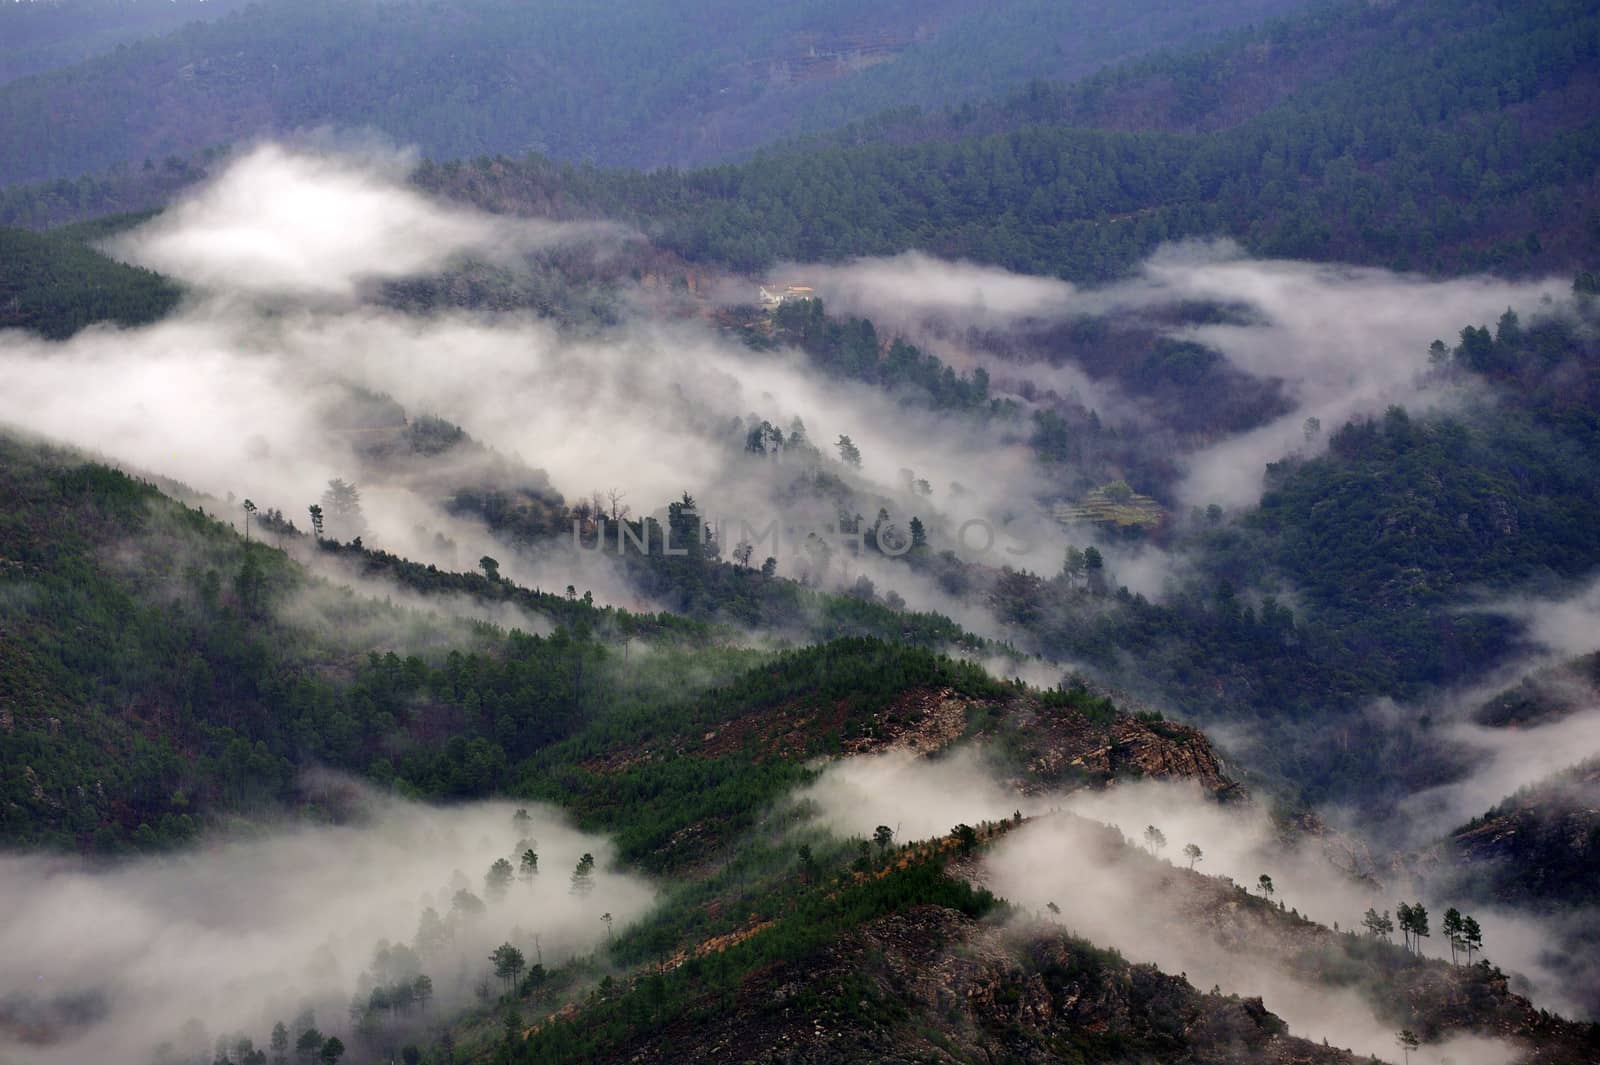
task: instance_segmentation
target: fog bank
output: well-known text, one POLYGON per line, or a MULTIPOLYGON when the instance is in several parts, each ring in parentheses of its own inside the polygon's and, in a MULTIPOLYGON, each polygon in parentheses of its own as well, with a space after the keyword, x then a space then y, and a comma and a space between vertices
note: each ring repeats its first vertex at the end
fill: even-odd
MULTIPOLYGON (((1394 911, 1400 901, 1422 900, 1437 917, 1449 905, 1462 905, 1483 924, 1486 957, 1531 979, 1534 1001, 1570 1015, 1582 1015, 1580 1003, 1566 993, 1561 957, 1575 948, 1557 924, 1427 896, 1421 887, 1377 869, 1357 836, 1321 840, 1298 834, 1292 847, 1258 804, 1220 805, 1189 783, 1140 781, 1066 794, 1023 795, 999 783, 976 750, 964 749, 932 760, 904 751, 845 759, 796 796, 812 806, 820 823, 841 835, 869 838, 877 825, 889 825, 900 842, 948 834, 955 824, 1008 818, 1015 810, 1042 819, 1004 837, 985 860, 982 873, 993 890, 1034 913, 1053 901, 1062 909, 1061 922, 1091 941, 1188 977, 1195 986, 1264 997, 1267 1007, 1287 1020, 1295 1034, 1387 1058, 1393 1055, 1393 1025, 1377 1017, 1370 1003, 1288 972, 1286 959, 1306 944, 1253 931, 1242 941, 1194 919, 1189 894, 1170 895, 1173 868, 1190 864, 1182 849, 1190 843, 1201 849, 1196 871, 1253 889, 1263 872, 1273 878, 1277 899, 1328 928, 1358 929, 1366 908, 1394 911), (1113 827, 1136 848, 1151 825, 1166 838, 1149 860, 1131 861, 1104 852, 1080 818, 1113 827), (1378 882, 1348 874, 1381 872, 1378 882)), ((1425 1049, 1427 1062, 1446 1058, 1486 1065, 1510 1060, 1503 1046, 1490 1041, 1456 1040, 1425 1049)), ((1449 958, 1448 946, 1436 935, 1424 947, 1427 956, 1449 958)))
MULTIPOLYGON (((968 262, 943 261, 918 253, 858 260, 844 266, 793 266, 787 272, 810 282, 831 306, 917 333, 922 324, 940 325, 946 335, 962 328, 1013 329, 1025 337, 1032 326, 1092 317, 1149 322, 1162 334, 1207 345, 1249 375, 1283 381, 1296 410, 1254 430, 1230 436, 1184 458, 1185 472, 1177 494, 1182 505, 1247 506, 1258 501, 1265 465, 1297 451, 1319 452, 1326 436, 1305 437, 1305 420, 1315 416, 1329 433, 1354 416, 1381 412, 1392 404, 1425 407, 1450 400, 1426 387, 1427 348, 1435 338, 1453 344, 1463 327, 1494 322, 1510 306, 1523 313, 1556 308, 1570 299, 1570 279, 1512 282, 1486 276, 1440 280, 1368 267, 1250 258, 1230 240, 1180 242, 1160 248, 1127 280, 1088 288, 968 262), (1220 319, 1178 325, 1193 308, 1204 305, 1222 309, 1220 319)), ((1070 375, 1075 369, 1039 349, 1029 358, 989 366, 992 373, 1078 391, 1093 405, 1120 418, 1130 412, 1125 396, 1070 375)), ((943 356, 952 345, 929 340, 943 356)), ((919 340, 938 334, 922 329, 919 340)))
POLYGON ((612 850, 604 839, 576 831, 553 808, 529 806, 529 821, 514 821, 514 806, 498 802, 443 808, 366 795, 363 815, 349 825, 285 825, 248 838, 213 839, 175 855, 101 865, 44 856, 0 857, 0 958, 0 1011, 16 1023, 0 1025, 0 1060, 52 1065, 151 1060, 163 1042, 189 1054, 188 1042, 241 1032, 263 1047, 274 1021, 289 1022, 304 1006, 314 1008, 319 1028, 352 1042, 346 1008, 354 994, 365 998, 379 945, 409 945, 416 954, 402 964, 432 978, 436 1012, 468 1000, 489 969, 488 952, 506 940, 549 966, 593 949, 607 934, 599 916, 609 911, 620 928, 646 912, 654 889, 637 877, 608 872, 612 850), (538 854, 538 876, 514 880, 499 900, 484 878, 497 858, 516 864, 529 846, 538 854), (569 877, 586 851, 598 860, 591 891, 574 893, 569 877), (463 890, 487 905, 477 916, 456 900, 463 890), (430 907, 443 934, 418 938, 430 907))

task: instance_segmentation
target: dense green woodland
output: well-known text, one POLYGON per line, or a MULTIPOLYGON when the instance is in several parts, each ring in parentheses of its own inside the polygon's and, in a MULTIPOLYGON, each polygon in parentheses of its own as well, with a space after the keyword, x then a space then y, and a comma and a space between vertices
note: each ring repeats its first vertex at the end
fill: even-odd
MULTIPOLYGON (((588 762, 624 741, 699 732, 775 705, 839 707, 844 723, 875 711, 908 688, 952 686, 978 696, 1009 691, 977 669, 912 646, 865 637, 843 638, 779 655, 737 649, 705 622, 594 607, 586 597, 530 592, 489 576, 445 573, 388 556, 325 542, 323 552, 425 594, 465 594, 524 607, 559 624, 548 637, 458 624, 361 599, 312 579, 275 547, 241 541, 230 529, 118 472, 6 441, 0 475, 10 505, 0 517, 3 644, 5 796, 0 799, 0 830, 8 841, 114 850, 179 842, 220 814, 260 812, 295 800, 298 772, 315 764, 347 769, 414 796, 467 798, 508 791, 560 799, 585 818, 617 831, 626 857, 649 863, 682 861, 664 842, 688 823, 712 822, 696 846, 713 846, 803 776, 796 756, 836 749, 842 734, 819 734, 787 758, 763 760, 742 749, 688 762, 651 763, 620 774, 595 774, 588 762), (630 661, 634 642, 650 652, 630 661)), ((851 614, 823 610, 820 625, 856 626, 851 614)))
MULTIPOLYGON (((1255 378, 1235 368, 1220 352, 1198 343, 1165 336, 1154 324, 1084 317, 1017 340, 1001 329, 992 338, 972 329, 966 341, 991 347, 1003 358, 1012 345, 1049 351, 1053 363, 1075 365, 1096 378, 1110 378, 1137 399, 1148 424, 1107 421, 1076 398, 1048 395, 1022 381, 1017 394, 1036 405, 1028 414, 1015 397, 994 395, 989 371, 980 366, 964 374, 899 335, 881 336, 871 319, 831 317, 820 299, 787 300, 769 316, 753 307, 729 310, 733 332, 756 351, 786 345, 809 354, 814 365, 833 377, 877 385, 908 406, 958 413, 1028 441, 1059 496, 1072 499, 1111 480, 1129 479, 1168 504, 1182 474, 1176 452, 1206 443, 1220 433, 1248 431, 1292 410, 1279 381, 1255 378), (1161 434, 1151 432, 1150 421, 1160 422, 1161 434)), ((1183 321, 1223 321, 1223 309, 1197 304, 1182 310, 1183 321)))
MULTIPOLYGON (((1524 324, 1511 315, 1492 326, 1467 328, 1455 346, 1434 355, 1439 386, 1488 380, 1500 391, 1499 403, 1469 403, 1454 415, 1414 418, 1399 410, 1335 430, 1325 457, 1274 466, 1261 507, 1225 522, 1203 521, 1180 530, 1178 543, 1201 561, 1200 577, 1155 602, 1117 589, 1114 574, 1097 588, 1069 574, 989 573, 922 549, 905 563, 933 575, 953 595, 984 596, 1023 648, 1090 663, 1146 697, 1182 708, 1203 721, 1254 720, 1276 739, 1260 768, 1296 785, 1306 799, 1347 797, 1352 788, 1380 803, 1410 776, 1448 774, 1422 735, 1395 741, 1349 713, 1380 694, 1407 700, 1484 668, 1517 647, 1517 627, 1498 615, 1455 611, 1463 596, 1494 588, 1560 587, 1600 563, 1588 532, 1597 519, 1596 353, 1585 331, 1549 317, 1524 324), (1368 787, 1374 749, 1400 751, 1382 786, 1368 787)), ((762 573, 759 559, 730 565, 731 544, 707 556, 626 555, 631 578, 646 594, 693 618, 764 628, 815 640, 866 634, 931 647, 983 645, 941 616, 903 614, 871 595, 828 596, 762 573)), ((870 322, 829 320, 817 304, 795 303, 778 315, 777 335, 802 347, 832 373, 873 382, 976 417, 1010 416, 991 403, 982 377, 962 378, 902 341, 883 354, 870 322)), ((484 717, 485 734, 500 729, 501 751, 456 742, 440 767, 370 758, 378 730, 306 723, 311 739, 280 733, 275 757, 296 746, 362 768, 387 765, 428 794, 467 794, 451 775, 471 758, 470 779, 503 781, 516 759, 572 727, 561 710, 535 727, 484 717), (524 731, 534 738, 520 747, 502 742, 524 731)), ((16 233, 24 248, 45 250, 52 270, 63 260, 115 279, 113 308, 135 321, 160 312, 138 301, 152 289, 170 299, 174 293, 152 275, 118 266, 67 238, 16 233)), ((450 504, 516 542, 567 536, 571 512, 537 508, 464 487, 450 504)), ((359 551, 362 565, 420 587, 496 597, 531 595, 479 576, 445 574, 377 552, 359 551)), ((1091 422, 1074 429, 1044 421, 1033 430, 1042 457, 1081 462, 1086 431, 1111 455, 1116 432, 1091 422)), ((35 326, 58 336, 81 324, 95 304, 64 296, 54 318, 35 318, 35 326)), ((289 795, 293 775, 279 764, 261 787, 238 785, 257 797, 289 795)), ((569 609, 562 597, 534 596, 526 605, 545 614, 569 609)), ((619 616, 604 626, 611 638, 626 638, 637 625, 619 616)), ((157 805, 126 830, 182 812, 157 805)), ((8 259, 11 276, 21 275, 32 258, 8 259)), ((294 687, 271 696, 322 699, 294 687)), ((223 587, 237 570, 232 564, 217 569, 223 587)), ((678 529, 675 538, 697 540, 696 530, 678 529)))
MULTIPOLYGON (((576 1017, 558 1016, 493 1049, 495 1062, 626 1061, 660 1051, 689 1057, 720 1049, 802 1044, 815 1032, 838 1060, 883 1060, 915 1050, 997 1044, 1018 1061, 1259 1060, 1246 1049, 1267 1044, 1307 1061, 1348 1062, 1347 1052, 1298 1042, 1259 999, 1240 1001, 1214 987, 1209 994, 1150 965, 1132 965, 1114 950, 1101 949, 1049 919, 1039 920, 940 870, 925 848, 873 850, 863 839, 849 874, 829 876, 826 864, 801 862, 801 877, 768 887, 776 917, 751 938, 667 969, 599 983, 576 1017), (942 996, 930 1009, 915 974, 920 965, 959 971, 966 994, 942 996), (1008 917, 1007 953, 997 958, 995 942, 972 943, 976 917, 1008 917), (995 968, 989 974, 964 970, 954 957, 995 968), (1212 1011, 1245 1009, 1224 1021, 1212 1011)), ((1502 1033, 1537 1024, 1551 1060, 1583 1061, 1600 1042, 1600 1026, 1564 1023, 1507 998, 1504 974, 1487 961, 1463 967, 1424 958, 1382 935, 1331 931, 1230 884, 1230 929, 1268 929, 1279 939, 1276 960, 1323 986, 1373 1002, 1379 1017, 1417 1025, 1431 1042, 1463 1030, 1502 1033)), ((1104 858, 1132 867, 1149 861, 1115 830, 1101 826, 1104 858)), ((970 833, 962 847, 983 846, 1010 825, 959 826, 944 847, 970 833)), ((611 948, 612 957, 637 950, 637 934, 611 948)), ((542 974, 523 993, 543 1007, 542 974)), ((1187 917, 1202 924, 1215 918, 1201 908, 1187 917)))
POLYGON ((803 350, 827 370, 840 377, 878 385, 890 391, 915 395, 933 409, 975 410, 998 414, 1001 401, 990 399, 988 372, 980 367, 971 374, 961 374, 899 337, 891 339, 884 352, 872 321, 854 317, 842 322, 828 318, 820 299, 790 300, 777 308, 773 316, 775 339, 803 350))
MULTIPOLYGON (((980 917, 1004 906, 993 896, 925 861, 828 892, 797 891, 775 927, 754 938, 703 960, 694 958, 669 973, 646 976, 631 988, 613 987, 581 1017, 550 1022, 522 1045, 504 1048, 498 1061, 531 1063, 558 1060, 593 1060, 597 1054, 622 1052, 630 1041, 649 1037, 654 1051, 672 1053, 677 1039, 670 1035, 660 1039, 660 1029, 678 1028, 683 1036, 734 1008, 743 988, 761 969, 812 959, 850 931, 878 917, 919 906, 943 906, 969 917, 980 917)), ((803 1005, 834 1023, 875 1025, 897 1019, 897 1005, 876 994, 868 981, 858 979, 843 987, 817 988, 803 1005)), ((1102 964, 1122 959, 1092 949, 1088 957, 1102 964)))
POLYGON ((182 158, 170 154, 158 162, 151 160, 138 167, 94 176, 84 175, 74 179, 59 179, 42 185, 0 190, 0 224, 37 228, 68 225, 112 215, 153 212, 205 177, 216 160, 227 154, 219 149, 182 158))
POLYGON ((64 339, 90 323, 108 320, 125 325, 149 324, 175 308, 180 292, 174 284, 152 272, 113 261, 77 239, 76 234, 56 233, 42 234, 0 226, 0 328, 24 328, 50 339, 64 339))
MULTIPOLYGON (((1193 564, 1193 570, 1156 599, 1128 592, 1096 552, 1088 566, 1069 557, 1059 572, 1032 573, 964 564, 934 544, 908 553, 902 563, 934 580, 951 596, 984 599, 1018 647, 1055 659, 1086 663, 1134 693, 1209 723, 1248 725, 1269 738, 1251 761, 1292 795, 1381 806, 1428 779, 1443 780, 1459 770, 1421 730, 1393 734, 1361 712, 1372 699, 1420 700, 1430 692, 1482 674, 1523 647, 1518 622, 1493 612, 1460 610, 1477 597, 1512 592, 1560 597, 1600 566, 1600 550, 1590 532, 1600 520, 1599 368, 1592 277, 1579 277, 1579 317, 1544 314, 1524 324, 1515 314, 1463 330, 1457 343, 1417 354, 1435 389, 1457 398, 1440 413, 1414 416, 1399 408, 1332 429, 1324 455, 1284 460, 1269 467, 1261 504, 1231 515, 1213 507, 1153 536, 1193 564)), ((905 390, 915 379, 888 373, 888 359, 867 360, 869 322, 827 320, 815 305, 791 304, 777 314, 779 334, 800 343, 828 368, 905 390)), ((1087 429, 1039 423, 1033 441, 1047 461, 1054 449, 1085 448, 1087 429)), ((1102 427, 1096 443, 1111 444, 1118 434, 1102 427)), ((1135 541, 1153 535, 1134 527, 1122 534, 1135 541)))

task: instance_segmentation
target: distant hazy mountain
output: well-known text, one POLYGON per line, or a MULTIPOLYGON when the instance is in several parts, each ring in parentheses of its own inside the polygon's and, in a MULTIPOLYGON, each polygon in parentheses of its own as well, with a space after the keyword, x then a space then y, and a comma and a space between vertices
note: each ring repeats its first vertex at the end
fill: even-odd
POLYGON ((216 18, 245 6, 250 0, 18 0, 0 5, 0 84, 30 75, 78 63, 130 41, 170 32, 192 22, 216 18))
MULTIPOLYGON (((1286 19, 1205 50, 1147 57, 1066 86, 1034 84, 1006 97, 935 111, 906 109, 776 146, 734 166, 635 175, 515 159, 427 169, 420 181, 494 209, 544 210, 550 202, 577 201, 608 217, 628 217, 684 256, 759 273, 775 262, 835 260, 916 250, 1088 283, 1119 275, 1167 240, 1227 235, 1259 255, 1325 261, 1351 261, 1439 273, 1586 269, 1600 225, 1592 194, 1600 131, 1588 102, 1600 88, 1600 14, 1577 0, 1503 8, 1473 0, 1427 0, 1378 8, 1356 0, 1286 19)), ((0 216, 20 225, 65 216, 46 189, 0 199, 0 216)), ((136 206, 107 184, 102 210, 136 206)))
MULTIPOLYGON (((794 5, 752 5, 721 0, 686 7, 657 0, 533 5, 502 0, 407 2, 272 0, 0 89, 0 183, 26 182, 72 175, 269 133, 317 125, 371 126, 440 158, 535 149, 561 157, 631 165, 685 164, 726 156, 795 132, 906 105, 934 105, 983 96, 1034 78, 1071 78, 1148 49, 1184 45, 1228 28, 1303 6, 1303 0, 1213 0, 1195 5, 1143 0, 1113 6, 1039 0, 894 0, 869 6, 830 0, 794 5)), ((57 41, 58 48, 90 46, 86 34, 57 41)))

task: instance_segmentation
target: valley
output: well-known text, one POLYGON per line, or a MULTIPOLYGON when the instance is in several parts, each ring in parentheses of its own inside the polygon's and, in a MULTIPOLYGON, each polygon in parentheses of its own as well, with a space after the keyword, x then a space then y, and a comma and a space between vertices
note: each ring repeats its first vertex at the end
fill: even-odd
POLYGON ((739 5, 515 8, 495 0, 139 6, 123 0, 35 0, 1 13, 0 166, 0 968, 0 1064, 349 1065, 635 1061, 1575 1065, 1600 1059, 1596 819, 1600 629, 1600 220, 1593 121, 1600 24, 1582 3, 1208 1, 1198 5, 739 5))

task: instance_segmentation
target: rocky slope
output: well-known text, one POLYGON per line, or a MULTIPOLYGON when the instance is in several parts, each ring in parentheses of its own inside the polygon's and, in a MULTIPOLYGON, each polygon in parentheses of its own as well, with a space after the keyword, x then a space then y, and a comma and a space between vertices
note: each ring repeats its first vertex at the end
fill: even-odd
POLYGON ((1477 894, 1504 903, 1555 906, 1600 903, 1600 759, 1592 759, 1510 798, 1486 814, 1457 829, 1446 841, 1446 850, 1477 894))

